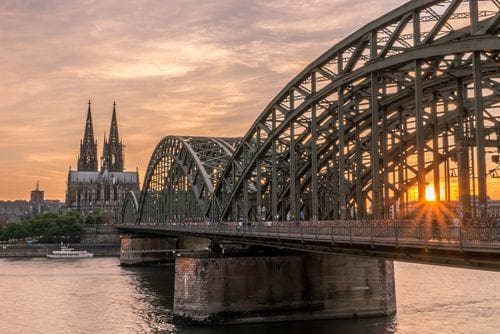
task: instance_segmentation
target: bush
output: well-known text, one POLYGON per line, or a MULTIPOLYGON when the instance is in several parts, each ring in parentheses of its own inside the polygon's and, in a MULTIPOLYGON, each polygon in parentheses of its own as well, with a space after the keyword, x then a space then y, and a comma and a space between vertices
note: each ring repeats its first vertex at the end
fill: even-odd
POLYGON ((91 224, 89 225, 96 224, 104 224, 106 221, 106 216, 103 212, 99 211, 97 211, 93 213, 86 216, 84 222, 86 224, 91 224))
POLYGON ((43 242, 49 243, 62 241, 67 242, 79 242, 82 229, 83 218, 78 213, 72 212, 68 212, 63 214, 48 213, 44 213, 32 218, 23 220, 20 222, 8 224, 0 228, 0 240, 21 239, 29 238, 43 242))

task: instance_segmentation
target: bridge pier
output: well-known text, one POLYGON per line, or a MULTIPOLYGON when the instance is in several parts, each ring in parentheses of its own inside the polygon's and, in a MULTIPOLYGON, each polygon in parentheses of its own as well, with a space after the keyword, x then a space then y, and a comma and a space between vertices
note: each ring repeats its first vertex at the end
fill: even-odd
POLYGON ((137 265, 174 262, 174 252, 181 250, 200 250, 207 249, 210 243, 208 239, 195 238, 189 237, 148 236, 134 235, 122 235, 120 238, 121 243, 120 254, 120 265, 137 265))
POLYGON ((157 263, 171 262, 174 260, 173 251, 177 249, 178 238, 166 237, 150 237, 126 235, 122 235, 120 238, 121 245, 120 250, 120 265, 137 265, 157 263))
POLYGON ((362 317, 391 315, 396 312, 393 265, 392 261, 370 258, 342 255, 283 253, 236 254, 226 255, 206 252, 183 253, 175 258, 174 320, 178 322, 211 325, 239 323, 362 317))

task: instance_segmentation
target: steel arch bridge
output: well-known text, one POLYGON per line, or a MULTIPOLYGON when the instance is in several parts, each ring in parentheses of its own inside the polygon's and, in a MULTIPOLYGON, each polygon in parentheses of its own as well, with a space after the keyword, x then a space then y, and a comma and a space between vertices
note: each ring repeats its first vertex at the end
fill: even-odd
POLYGON ((158 145, 152 155, 139 199, 128 195, 123 207, 123 216, 130 221, 146 224, 191 220, 230 221, 291 220, 355 220, 409 217, 431 188, 438 202, 456 206, 460 216, 469 219, 484 218, 492 214, 488 207, 488 178, 496 176, 499 158, 500 146, 500 65, 499 61, 500 1, 418 0, 409 2, 363 27, 332 47, 298 74, 268 105, 242 139, 182 137, 166 136, 158 145))
POLYGON ((213 196, 214 188, 224 168, 234 152, 240 139, 234 138, 186 137, 174 136, 166 136, 158 143, 151 157, 145 177, 143 187, 139 196, 133 193, 128 193, 122 207, 122 222, 130 223, 139 221, 145 223, 154 223, 159 221, 170 222, 184 220, 203 220, 209 216, 210 202, 213 196))

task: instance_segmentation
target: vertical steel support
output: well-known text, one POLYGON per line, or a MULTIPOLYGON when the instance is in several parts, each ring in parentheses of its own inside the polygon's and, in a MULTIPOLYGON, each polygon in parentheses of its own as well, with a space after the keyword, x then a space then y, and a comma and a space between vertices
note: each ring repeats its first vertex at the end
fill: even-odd
MULTIPOLYGON (((372 72, 370 78, 371 82, 370 97, 371 119, 371 144, 372 176, 372 203, 373 219, 381 219, 382 198, 380 172, 380 130, 379 121, 380 119, 379 112, 378 89, 379 91, 378 77, 377 73, 372 72)), ((373 31, 371 35, 370 46, 370 53, 371 59, 375 59, 377 55, 377 38, 376 31, 373 31)))
POLYGON ((355 135, 356 141, 355 145, 356 167, 355 185, 356 193, 356 219, 365 219, 364 210, 364 206, 363 204, 364 200, 362 190, 362 180, 361 178, 363 170, 362 162, 362 158, 361 145, 359 124, 355 124, 355 135))
MULTIPOLYGON (((331 183, 333 186, 331 190, 332 191, 331 196, 331 209, 330 207, 325 210, 328 214, 332 209, 332 219, 339 219, 339 207, 338 184, 339 184, 338 169, 337 148, 335 136, 332 135, 331 142, 331 149, 332 147, 331 156, 331 183)), ((338 108, 340 104, 337 102, 337 114, 335 114, 335 108, 332 108, 331 122, 331 126, 332 132, 334 134, 337 127, 337 135, 338 133, 338 127, 335 126, 338 119, 338 108)))
POLYGON ((164 223, 164 190, 163 186, 165 182, 165 163, 164 158, 162 158, 160 164, 160 175, 161 185, 159 191, 159 204, 160 202, 159 209, 159 223, 164 223))
POLYGON ((182 180, 183 184, 182 185, 183 190, 182 191, 182 208, 181 206, 182 214, 182 221, 185 222, 187 217, 188 205, 187 187, 186 186, 186 177, 184 176, 183 175, 182 180))
MULTIPOLYGON (((399 217, 406 217, 405 208, 405 199, 404 164, 404 159, 403 154, 404 152, 402 143, 400 146, 398 160, 398 175, 399 209, 399 217)), ((399 135, 400 141, 403 141, 404 134, 403 131, 404 124, 403 109, 399 108, 398 112, 400 128, 399 126, 399 135)))
POLYGON ((415 72, 415 125, 417 149, 417 169, 418 191, 418 199, 420 203, 425 201, 426 178, 425 165, 425 139, 423 129, 423 115, 424 113, 423 98, 421 59, 417 59, 414 64, 415 72))
POLYGON ((478 0, 469 0, 470 21, 471 25, 471 34, 473 34, 477 32, 479 27, 478 8, 478 0))
POLYGON ((382 198, 381 190, 380 167, 380 129, 379 122, 378 81, 377 74, 372 72, 371 75, 371 92, 370 96, 371 110, 371 149, 372 171, 372 201, 373 219, 381 219, 381 202, 382 198))
MULTIPOLYGON (((317 106, 316 103, 313 103, 311 113, 311 201, 312 221, 317 221, 319 218, 318 189, 318 185, 317 154, 317 110, 316 111, 317 106)), ((311 93, 313 96, 316 92, 316 72, 313 72, 311 76, 311 93)))
POLYGON ((169 168, 168 170, 169 176, 168 174, 169 179, 166 183, 166 213, 167 221, 171 221, 172 219, 172 205, 171 186, 170 178, 171 168, 171 159, 170 155, 168 155, 167 160, 167 164, 169 168))
MULTIPOLYGON (((389 170, 388 165, 389 161, 388 154, 388 148, 389 138, 387 113, 382 109, 382 119, 381 138, 382 138, 380 147, 381 151, 381 159, 382 165, 381 169, 382 175, 382 182, 381 191, 383 191, 381 198, 381 208, 380 210, 382 215, 381 218, 388 218, 390 210, 389 202, 390 196, 389 189, 389 170)), ((386 94, 385 85, 382 87, 384 97, 386 94)), ((393 137, 390 138, 393 140, 393 137)), ((391 144, 393 145, 393 141, 391 144)))
MULTIPOLYGON (((291 219, 294 220, 298 218, 297 211, 297 192, 296 159, 295 136, 295 122, 290 120, 290 137, 289 148, 290 156, 289 160, 290 186, 289 199, 290 211, 291 219)), ((294 92, 292 89, 289 94, 290 104, 290 112, 292 113, 294 109, 295 105, 294 96, 294 92)))
MULTIPOLYGON (((418 198, 419 202, 425 201, 425 154, 424 150, 425 140, 423 131, 423 115, 424 111, 423 104, 423 90, 422 83, 421 60, 418 59, 414 61, 415 75, 415 125, 417 148, 417 170, 418 192, 418 198)), ((420 15, 418 11, 413 11, 413 37, 414 46, 418 46, 421 42, 420 15)))
POLYGON ((346 219, 346 206, 345 165, 345 152, 344 147, 345 143, 344 134, 344 118, 345 118, 343 106, 343 88, 344 87, 340 86, 338 92, 338 118, 337 122, 338 126, 338 156, 339 164, 338 177, 339 211, 339 217, 342 221, 346 219))
POLYGON ((476 173, 475 154, 478 152, 474 150, 474 145, 470 144, 475 140, 475 126, 474 121, 475 123, 475 117, 470 117, 466 125, 466 132, 470 140, 467 144, 467 148, 469 153, 469 165, 471 175, 470 176, 472 183, 471 187, 472 193, 472 217, 478 218, 478 200, 476 190, 476 179, 477 181, 476 173))
MULTIPOLYGON (((484 127, 484 109, 482 91, 481 60, 481 51, 474 51, 473 56, 473 71, 474 89, 475 129, 477 152, 477 166, 478 188, 478 197, 480 218, 483 220, 487 218, 487 195, 486 172, 485 132, 484 127)), ((476 17, 477 15, 477 7, 476 9, 476 17)))
POLYGON ((421 37, 420 18, 420 13, 417 11, 419 10, 415 10, 412 15, 413 29, 413 38, 414 46, 416 46, 420 44, 421 42, 421 37))
MULTIPOLYGON (((174 198, 172 184, 170 184, 169 187, 169 193, 168 191, 169 197, 169 217, 172 222, 174 215, 174 198)), ((172 163, 173 165, 172 159, 170 154, 169 157, 169 164, 170 168, 169 172, 172 173, 172 163)), ((171 178, 171 175, 169 175, 169 178, 171 178)))
POLYGON ((242 211, 243 209, 242 216, 243 222, 247 222, 248 220, 249 203, 248 192, 248 179, 244 179, 243 182, 243 206, 242 211))
MULTIPOLYGON (((262 182, 261 184, 262 179, 261 164, 261 159, 259 158, 256 163, 256 183, 255 185, 257 190, 256 207, 256 217, 257 221, 261 221, 263 217, 262 216, 262 182)), ((257 131, 256 135, 257 139, 257 147, 260 147, 261 143, 261 138, 260 134, 261 130, 260 127, 257 131)))
POLYGON ((468 162, 468 149, 465 145, 464 130, 465 117, 464 116, 465 111, 464 108, 464 87, 461 79, 457 79, 456 111, 458 115, 457 125, 455 131, 455 141, 457 154, 458 186, 459 199, 462 207, 463 217, 467 219, 471 217, 470 185, 468 162))
MULTIPOLYGON (((271 194, 271 203, 272 217, 272 221, 278 221, 278 190, 277 183, 278 179, 277 170, 277 157, 276 150, 277 152, 276 140, 273 140, 272 145, 272 155, 271 159, 272 163, 271 194)), ((276 110, 273 110, 272 119, 272 131, 276 131, 276 110)))
POLYGON ((440 201, 440 167, 439 162, 440 158, 439 153, 439 136, 438 126, 437 103, 437 95, 438 94, 434 93, 431 103, 431 111, 433 123, 433 175, 434 189, 435 197, 436 201, 440 201))
POLYGON ((176 180, 176 218, 178 222, 181 222, 182 220, 181 201, 182 203, 182 192, 181 185, 177 184, 179 183, 179 180, 176 180))
MULTIPOLYGON (((445 156, 444 170, 445 184, 445 200, 448 204, 451 200, 451 196, 450 173, 450 158, 448 155, 449 148, 448 131, 448 124, 445 124, 445 131, 443 135, 443 153, 445 156)), ((446 99, 443 99, 443 112, 445 119, 448 114, 448 103, 446 99)))

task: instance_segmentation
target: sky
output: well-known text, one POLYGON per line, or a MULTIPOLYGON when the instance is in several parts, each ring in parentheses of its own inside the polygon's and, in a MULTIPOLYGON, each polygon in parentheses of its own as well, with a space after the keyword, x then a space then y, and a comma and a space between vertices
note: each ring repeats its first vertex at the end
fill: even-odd
POLYGON ((127 170, 139 169, 141 180, 154 147, 165 135, 222 136, 242 136, 272 98, 302 69, 336 43, 370 21, 406 2, 402 0, 326 0, 294 1, 283 0, 145 1, 101 0, 19 1, 3 0, 0 6, 0 200, 26 199, 38 180, 48 199, 64 199, 68 169, 76 166, 80 140, 83 134, 88 99, 92 100, 94 129, 98 142, 98 157, 101 153, 104 131, 109 132, 113 100, 117 102, 118 122, 121 137, 125 145, 125 166, 127 170))

